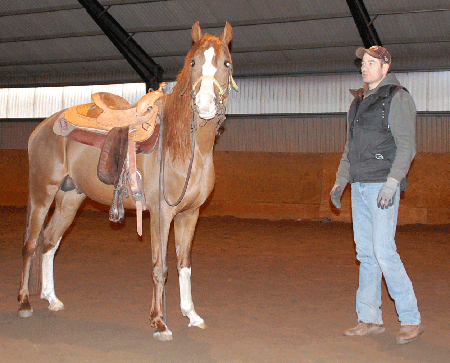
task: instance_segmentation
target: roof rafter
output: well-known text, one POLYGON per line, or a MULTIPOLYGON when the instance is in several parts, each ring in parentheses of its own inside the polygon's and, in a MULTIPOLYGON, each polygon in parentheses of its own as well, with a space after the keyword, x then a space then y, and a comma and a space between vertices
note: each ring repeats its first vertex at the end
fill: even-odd
POLYGON ((366 49, 374 45, 382 45, 381 41, 375 28, 373 22, 377 16, 372 19, 370 17, 363 0, 346 0, 349 8, 352 15, 361 38, 366 49))
POLYGON ((164 71, 161 66, 157 64, 121 26, 97 0, 77 0, 85 8, 87 12, 128 62, 146 84, 148 88, 158 89, 161 81, 162 83, 162 76, 164 71))

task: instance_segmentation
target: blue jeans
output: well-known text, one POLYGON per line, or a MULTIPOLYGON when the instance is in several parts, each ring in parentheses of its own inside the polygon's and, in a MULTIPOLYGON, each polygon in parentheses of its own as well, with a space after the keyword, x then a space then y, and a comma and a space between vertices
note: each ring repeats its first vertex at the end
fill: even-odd
POLYGON ((356 296, 356 308, 358 320, 367 323, 383 324, 381 308, 381 288, 382 276, 384 276, 389 293, 393 299, 401 325, 418 325, 421 321, 421 317, 417 307, 417 303, 412 284, 406 272, 397 250, 394 237, 396 232, 397 218, 399 206, 400 192, 399 187, 395 196, 394 205, 386 209, 377 208, 377 197, 383 183, 357 183, 351 183, 352 214, 354 237, 356 246, 357 258, 360 263, 359 274, 359 286, 356 296))

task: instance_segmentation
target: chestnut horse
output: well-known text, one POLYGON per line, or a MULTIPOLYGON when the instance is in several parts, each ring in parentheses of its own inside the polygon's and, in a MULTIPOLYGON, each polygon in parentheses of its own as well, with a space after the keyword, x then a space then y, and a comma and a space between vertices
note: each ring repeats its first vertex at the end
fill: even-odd
MULTIPOLYGON (((167 245, 170 226, 173 219, 180 290, 180 304, 182 314, 189 318, 189 326, 205 327, 204 321, 195 311, 191 295, 191 247, 200 207, 212 191, 215 178, 213 163, 213 149, 217 130, 223 120, 230 89, 236 87, 232 75, 232 61, 228 47, 232 37, 232 26, 227 22, 220 37, 204 34, 196 21, 191 30, 193 44, 185 59, 184 67, 177 77, 175 87, 171 93, 164 96, 163 113, 161 120, 158 151, 137 155, 137 168, 141 171, 147 207, 150 212, 153 294, 150 316, 151 326, 155 328, 154 337, 160 340, 171 340, 173 335, 165 323, 165 284, 167 276, 167 245)), ((30 136, 28 145, 29 161, 29 196, 26 230, 24 236, 22 278, 18 295, 19 307, 18 314, 22 317, 31 316, 33 312, 29 298, 30 294, 38 294, 49 302, 49 310, 56 311, 63 309, 64 305, 55 295, 53 269, 54 256, 63 235, 72 222, 85 196, 104 204, 112 204, 113 186, 104 184, 97 178, 97 165, 101 150, 54 134, 53 125, 62 111, 43 121, 30 136), (76 189, 64 192, 60 186, 68 175, 76 184, 76 189), (54 200, 56 208, 46 225, 44 221, 54 200)), ((127 197, 124 201, 125 208, 134 209, 136 205, 127 197)))

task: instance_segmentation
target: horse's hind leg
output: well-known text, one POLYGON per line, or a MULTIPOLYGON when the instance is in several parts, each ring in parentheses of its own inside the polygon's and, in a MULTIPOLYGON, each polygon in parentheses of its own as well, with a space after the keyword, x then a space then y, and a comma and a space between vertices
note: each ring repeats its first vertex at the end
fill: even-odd
POLYGON ((41 273, 43 238, 43 228, 44 222, 51 204, 58 187, 50 187, 44 188, 47 192, 36 197, 30 194, 27 211, 27 222, 22 251, 23 262, 22 277, 18 294, 19 307, 18 314, 22 317, 28 317, 32 315, 33 311, 30 304, 29 299, 30 294, 35 294, 40 293, 41 287, 41 273))
POLYGON ((32 315, 33 311, 29 301, 30 294, 40 294, 46 296, 52 296, 47 292, 52 290, 53 280, 53 256, 57 248, 57 244, 60 238, 72 221, 78 207, 86 196, 82 195, 76 195, 76 191, 65 193, 60 190, 56 192, 57 187, 49 186, 43 189, 48 192, 43 196, 33 199, 31 194, 28 206, 26 231, 24 237, 24 244, 22 252, 23 258, 23 269, 21 282, 18 295, 19 306, 18 313, 20 317, 28 317, 32 315), (44 222, 51 204, 55 196, 56 195, 55 211, 44 233, 44 222), (78 205, 70 213, 66 206, 68 204, 78 205), (51 271, 50 274, 44 271, 51 271), (61 217, 66 215, 66 219, 61 217), (76 200, 69 203, 72 199, 76 200), (54 193, 51 189, 55 189, 54 193), (59 237, 54 237, 59 234, 59 237))
POLYGON ((194 211, 188 211, 178 214, 174 219, 175 240, 178 263, 177 265, 179 277, 180 297, 180 306, 183 315, 189 318, 189 327, 196 326, 204 329, 206 326, 203 319, 196 313, 192 299, 191 288, 191 252, 193 236, 198 218, 199 210, 197 209, 194 211))
POLYGON ((42 283, 41 298, 49 301, 49 310, 56 311, 64 309, 63 303, 56 297, 54 285, 53 270, 53 266, 54 256, 59 246, 62 237, 64 233, 71 224, 81 203, 85 198, 85 194, 77 194, 76 190, 65 192, 59 190, 55 199, 55 210, 44 232, 44 243, 42 261, 42 283))

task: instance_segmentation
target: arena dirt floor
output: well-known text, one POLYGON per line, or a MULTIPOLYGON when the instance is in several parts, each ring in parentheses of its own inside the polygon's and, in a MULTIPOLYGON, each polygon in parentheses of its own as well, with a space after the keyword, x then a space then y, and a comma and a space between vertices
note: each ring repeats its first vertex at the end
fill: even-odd
POLYGON ((48 312, 47 303, 33 296, 34 316, 24 319, 18 318, 16 297, 21 273, 21 246, 26 213, 24 209, 0 208, 0 362, 109 362, 228 362, 403 362, 450 363, 450 245, 448 225, 436 226, 412 225, 399 227, 397 235, 398 248, 415 288, 426 331, 418 341, 401 346, 394 344, 399 325, 393 304, 383 286, 383 305, 386 333, 377 336, 363 337, 344 337, 341 331, 355 325, 354 297, 358 281, 358 271, 350 224, 321 221, 274 221, 211 217, 200 218, 196 232, 193 253, 193 297, 197 312, 205 319, 207 329, 188 328, 188 320, 180 314, 175 254, 172 234, 170 240, 167 292, 168 327, 173 331, 173 342, 160 342, 153 339, 148 317, 151 301, 149 217, 145 219, 144 237, 140 240, 135 231, 135 218, 129 214, 121 227, 110 225, 106 212, 82 211, 65 237, 55 260, 55 280, 57 296, 65 303, 66 310, 56 313, 48 312))

